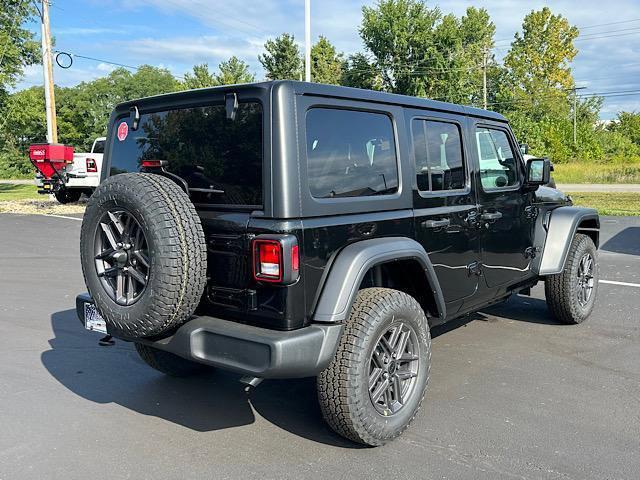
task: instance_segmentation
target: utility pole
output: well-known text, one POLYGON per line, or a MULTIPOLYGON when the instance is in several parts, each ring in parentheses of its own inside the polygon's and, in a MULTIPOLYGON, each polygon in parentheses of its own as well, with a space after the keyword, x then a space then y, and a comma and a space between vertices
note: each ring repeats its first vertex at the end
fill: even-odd
POLYGON ((49 12, 49 4, 48 0, 42 0, 39 11, 41 20, 41 33, 42 41, 41 45, 42 51, 42 57, 46 111, 47 127, 47 143, 58 143, 57 130, 57 125, 53 76, 50 27, 49 12))
POLYGON ((311 0, 305 0, 305 82, 311 82, 311 0))
POLYGON ((487 75, 488 53, 488 49, 485 45, 483 55, 483 108, 486 110, 488 106, 487 99, 487 75))
POLYGON ((587 87, 572 87, 573 97, 573 141, 574 145, 577 145, 577 90, 582 90, 587 87))

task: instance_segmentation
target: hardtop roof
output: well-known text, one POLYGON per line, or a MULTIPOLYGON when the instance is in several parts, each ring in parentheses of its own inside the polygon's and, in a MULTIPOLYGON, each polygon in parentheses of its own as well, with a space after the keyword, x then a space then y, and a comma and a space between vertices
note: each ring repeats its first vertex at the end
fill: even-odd
POLYGON ((150 106, 156 103, 170 103, 174 105, 179 104, 182 99, 189 104, 196 98, 205 98, 213 93, 254 89, 270 91, 284 89, 300 95, 314 95, 396 105, 400 106, 449 112, 507 122, 504 116, 496 112, 463 105, 410 96, 342 86, 329 85, 288 80, 277 80, 243 84, 212 87, 168 93, 125 102, 117 106, 116 110, 123 110, 135 105, 142 106, 150 106))

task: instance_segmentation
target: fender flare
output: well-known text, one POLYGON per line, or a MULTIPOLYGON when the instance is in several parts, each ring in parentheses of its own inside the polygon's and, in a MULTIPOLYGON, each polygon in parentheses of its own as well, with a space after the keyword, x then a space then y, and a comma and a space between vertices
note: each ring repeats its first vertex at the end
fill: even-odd
MULTIPOLYGON (((547 227, 547 234, 538 274, 542 276, 562 273, 564 268, 570 246, 575 235, 578 231, 581 223, 587 220, 595 221, 596 228, 591 227, 584 229, 588 231, 598 231, 600 226, 599 216, 596 210, 588 208, 569 206, 559 207, 551 211, 547 227)), ((598 242, 596 241, 596 247, 598 247, 598 242)))
POLYGON ((438 311, 438 315, 442 321, 446 316, 446 310, 443 294, 432 264, 424 248, 414 240, 402 237, 387 237, 360 241, 347 246, 338 255, 325 279, 313 318, 314 322, 333 323, 338 323, 346 320, 358 292, 359 287, 365 275, 370 268, 376 265, 403 259, 412 259, 417 261, 423 268, 433 294, 438 311))

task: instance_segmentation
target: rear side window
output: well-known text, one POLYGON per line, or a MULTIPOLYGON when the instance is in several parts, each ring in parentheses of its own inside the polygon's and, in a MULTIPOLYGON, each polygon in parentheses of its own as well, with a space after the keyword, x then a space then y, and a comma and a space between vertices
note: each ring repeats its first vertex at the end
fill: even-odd
POLYGON ((509 188, 518 184, 518 174, 517 161, 509 142, 506 131, 488 128, 478 128, 476 131, 476 137, 477 147, 480 165, 480 178, 483 189, 487 190, 505 188, 509 188))
POLYGON ((308 180, 312 196, 318 198, 360 197, 395 193, 398 189, 398 173, 393 124, 389 116, 380 113, 324 108, 314 108, 307 111, 306 122, 308 173, 308 180))
MULTIPOLYGON (((235 120, 227 119, 224 105, 216 105, 163 111, 141 115, 139 128, 133 132, 129 125, 127 137, 122 141, 115 135, 111 158, 111 175, 139 170, 144 160, 166 160, 168 171, 181 177, 187 182, 192 200, 195 204, 235 205, 257 207, 262 207, 263 122, 262 109, 260 103, 240 103, 235 120)), ((117 129, 121 121, 129 121, 125 119, 118 121, 113 129, 117 129)))
POLYGON ((459 126, 453 123, 419 119, 415 119, 412 126, 413 142, 415 157, 418 189, 424 192, 454 190, 460 190, 465 188, 466 176, 460 131, 459 126))

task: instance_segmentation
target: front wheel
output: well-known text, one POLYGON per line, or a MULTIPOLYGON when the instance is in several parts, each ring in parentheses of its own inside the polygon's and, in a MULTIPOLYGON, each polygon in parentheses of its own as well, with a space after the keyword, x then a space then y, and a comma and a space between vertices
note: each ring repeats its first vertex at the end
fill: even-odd
POLYGON ((545 277, 545 293, 548 307, 557 319, 566 324, 579 324, 586 320, 594 308, 598 285, 599 274, 597 260, 597 249, 592 239, 588 235, 576 234, 573 240, 568 253, 564 269, 562 273, 545 277))
POLYGON ((356 442, 374 446, 382 445, 402 434, 413 420, 421 406, 429 378, 431 351, 430 334, 426 315, 416 300, 403 292, 384 288, 368 288, 360 291, 355 301, 335 356, 330 365, 317 378, 318 396, 323 416, 332 429, 341 435, 356 442))

